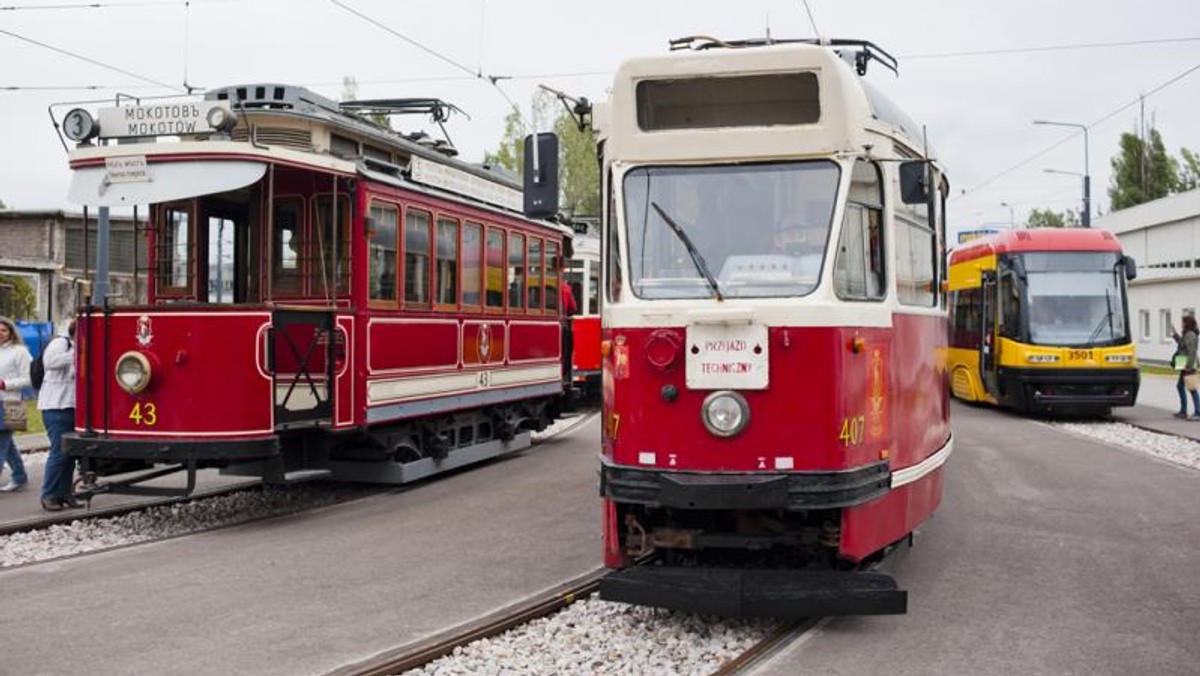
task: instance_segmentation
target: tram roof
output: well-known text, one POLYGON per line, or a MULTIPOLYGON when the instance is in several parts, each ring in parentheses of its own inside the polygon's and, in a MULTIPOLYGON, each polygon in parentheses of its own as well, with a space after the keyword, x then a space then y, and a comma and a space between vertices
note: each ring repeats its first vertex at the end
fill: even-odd
MULTIPOLYGON (((786 43, 699 50, 681 50, 662 55, 636 58, 623 62, 615 75, 608 105, 597 105, 595 128, 606 141, 606 153, 623 161, 652 162, 657 160, 760 159, 862 152, 866 146, 877 147, 880 135, 891 137, 918 154, 934 156, 922 138, 921 127, 863 78, 829 45, 786 43), (647 123, 648 107, 645 84, 777 76, 799 73, 812 74, 816 76, 815 100, 774 98, 760 103, 791 112, 797 107, 812 106, 816 119, 803 119, 803 114, 794 114, 795 122, 726 120, 709 126, 686 122, 658 127, 647 123)), ((708 101, 679 101, 679 110, 708 101)), ((752 107, 739 100, 724 112, 752 107)), ((669 100, 658 110, 678 115, 669 100)))
POLYGON ((1112 233, 1102 230, 1079 228, 1038 228, 1005 231, 977 239, 953 251, 949 262, 953 264, 986 256, 1007 253, 1055 251, 1102 251, 1121 252, 1120 242, 1112 233))

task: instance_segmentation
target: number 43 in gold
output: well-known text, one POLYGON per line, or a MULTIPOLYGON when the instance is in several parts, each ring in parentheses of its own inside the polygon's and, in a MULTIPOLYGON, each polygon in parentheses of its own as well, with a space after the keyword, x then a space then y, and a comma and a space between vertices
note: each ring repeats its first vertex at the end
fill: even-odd
POLYGON ((152 402, 136 402, 129 414, 129 419, 133 421, 135 425, 142 426, 155 426, 157 422, 157 412, 156 405, 152 402))

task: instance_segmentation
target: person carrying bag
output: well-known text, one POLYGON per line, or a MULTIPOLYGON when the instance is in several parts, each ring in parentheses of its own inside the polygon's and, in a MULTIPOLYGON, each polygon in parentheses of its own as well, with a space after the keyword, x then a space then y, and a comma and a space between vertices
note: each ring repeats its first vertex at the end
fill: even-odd
POLYGON ((1180 401, 1180 411, 1173 416, 1182 419, 1189 419, 1187 408, 1187 401, 1189 394, 1192 401, 1192 413, 1191 420, 1200 420, 1200 392, 1198 392, 1197 359, 1197 348, 1200 341, 1200 334, 1195 317, 1190 315, 1185 315, 1182 320, 1182 334, 1173 330, 1172 335, 1177 344, 1177 349, 1172 358, 1172 367, 1179 373, 1176 386, 1180 401))
POLYGON ((13 321, 6 317, 0 317, 0 401, 3 405, 3 416, 0 425, 0 472, 6 462, 11 469, 12 474, 9 480, 0 486, 0 492, 13 492, 23 490, 28 482, 28 477, 20 454, 13 440, 13 432, 26 430, 28 425, 25 405, 21 397, 21 390, 31 384, 29 373, 31 357, 13 321))

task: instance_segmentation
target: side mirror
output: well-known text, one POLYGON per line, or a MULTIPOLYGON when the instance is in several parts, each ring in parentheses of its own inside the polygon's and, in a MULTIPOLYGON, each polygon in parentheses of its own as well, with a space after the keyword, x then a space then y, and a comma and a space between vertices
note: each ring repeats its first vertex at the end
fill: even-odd
POLYGON ((524 169, 523 180, 524 202, 524 215, 530 218, 548 218, 557 215, 559 204, 558 171, 558 138, 552 132, 526 136, 524 144, 524 169))
POLYGON ((927 203, 929 198, 928 174, 925 162, 921 161, 905 161, 900 164, 901 201, 906 204, 920 204, 927 203))
POLYGON ((1122 262, 1125 272, 1125 276, 1127 280, 1131 280, 1136 279, 1137 273, 1135 260, 1131 257, 1126 255, 1122 257, 1122 262))

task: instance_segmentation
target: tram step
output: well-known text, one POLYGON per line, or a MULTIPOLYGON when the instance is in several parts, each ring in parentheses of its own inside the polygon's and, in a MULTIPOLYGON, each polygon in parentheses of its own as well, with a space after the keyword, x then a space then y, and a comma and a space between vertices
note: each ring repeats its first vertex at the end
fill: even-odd
POLYGON ((283 476, 283 482, 288 484, 314 480, 321 479, 326 479, 332 477, 332 470, 328 469, 304 469, 285 472, 283 476))

